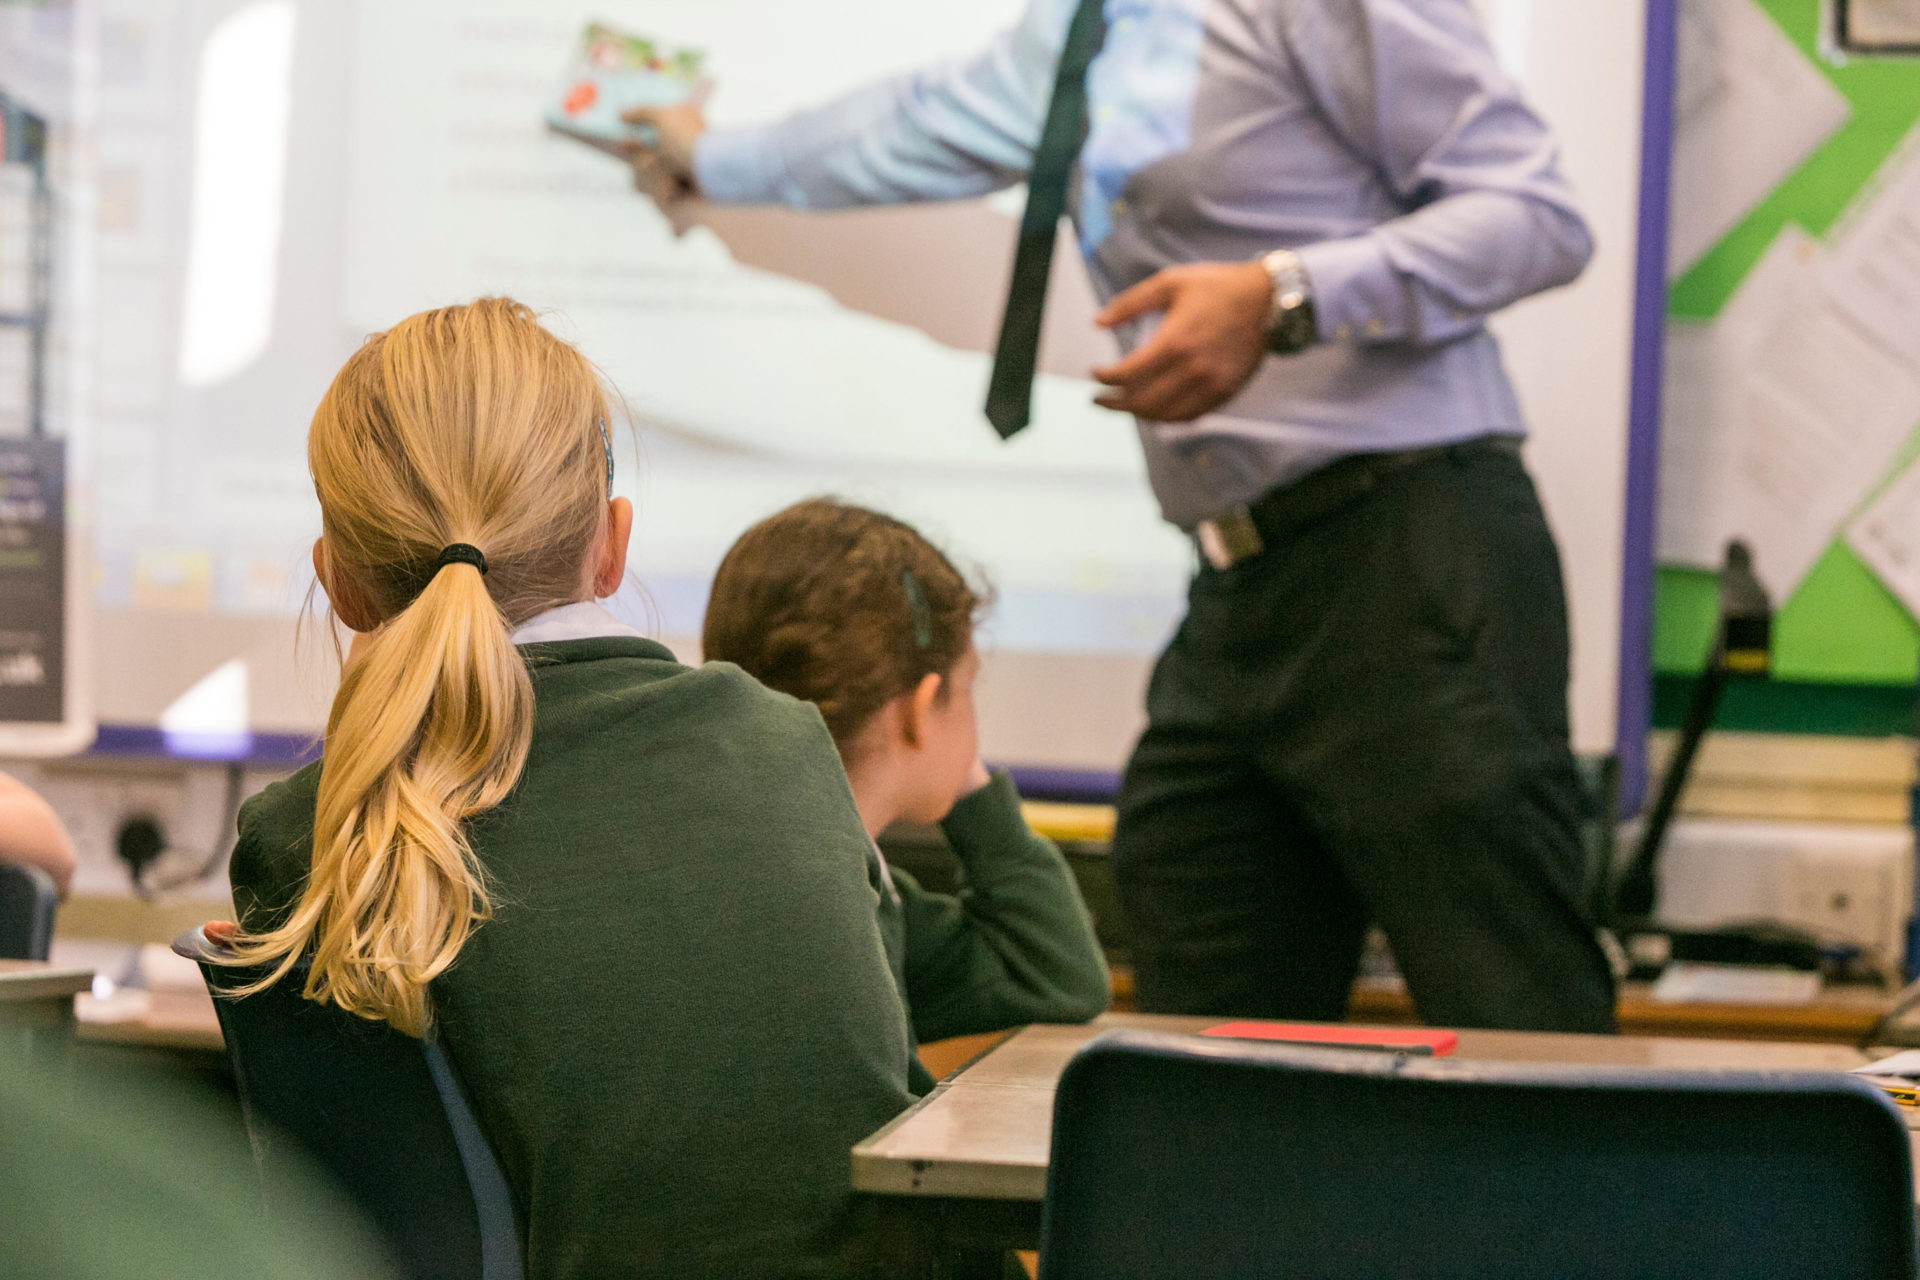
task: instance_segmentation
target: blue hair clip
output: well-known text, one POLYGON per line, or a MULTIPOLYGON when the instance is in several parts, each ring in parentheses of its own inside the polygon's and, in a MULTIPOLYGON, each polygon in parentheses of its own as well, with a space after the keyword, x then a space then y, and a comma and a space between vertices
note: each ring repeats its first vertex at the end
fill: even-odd
POLYGON ((901 580, 911 614, 915 647, 922 650, 930 648, 933 642, 931 612, 927 599, 921 586, 911 569, 902 569, 901 580))
POLYGON ((615 463, 608 426, 604 417, 599 417, 597 421, 602 437, 605 463, 607 494, 610 500, 614 493, 615 463))

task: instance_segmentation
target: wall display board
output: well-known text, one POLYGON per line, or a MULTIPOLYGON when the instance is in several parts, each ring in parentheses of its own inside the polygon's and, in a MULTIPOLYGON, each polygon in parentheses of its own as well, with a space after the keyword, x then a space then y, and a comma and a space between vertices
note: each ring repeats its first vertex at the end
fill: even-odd
POLYGON ((72 10, 31 11, 0 10, 0 96, 0 753, 55 754, 80 750, 92 740, 82 540, 70 534, 69 449, 78 421, 75 307, 84 293, 73 258, 59 254, 54 202, 81 194, 70 144, 80 91, 73 56, 77 37, 72 10))
POLYGON ((1920 644, 1920 472, 1914 469, 1920 421, 1920 49, 1911 4, 1885 0, 1682 0, 1672 219, 1671 285, 1660 483, 1655 669, 1666 676, 1698 670, 1710 642, 1715 606, 1712 574, 1728 537, 1746 538, 1776 605, 1774 686, 1742 690, 1746 728, 1908 731, 1920 644))
POLYGON ((34 437, 0 438, 0 724, 55 728, 66 720, 66 620, 65 451, 62 441, 34 437))
MULTIPOLYGON (((293 622, 311 583, 306 551, 318 525, 302 451, 307 419, 328 379, 361 337, 417 309, 497 291, 523 297, 583 346, 632 406, 641 446, 621 459, 620 484, 639 509, 631 561, 643 586, 618 606, 690 655, 712 569, 740 529, 789 501, 826 490, 882 506, 922 525, 996 586, 982 708, 988 751, 1015 761, 1112 770, 1131 745, 1147 666, 1179 615, 1193 551, 1157 517, 1130 422, 1094 408, 1086 368, 1109 357, 1078 262, 1061 257, 1032 429, 1003 445, 979 413, 1022 192, 948 205, 817 217, 769 211, 678 238, 611 160, 545 132, 540 117, 583 23, 594 19, 705 52, 717 123, 763 119, 893 72, 976 49, 1020 14, 1024 0, 273 0, 98 0, 97 441, 98 568, 106 720, 152 723, 207 674, 244 662, 245 720, 262 730, 310 730, 322 721, 329 676, 320 645, 293 661, 293 622)), ((1553 124, 1600 249, 1577 285, 1518 306, 1495 323, 1535 437, 1528 454, 1565 552, 1576 635, 1574 725, 1584 749, 1610 750, 1619 712, 1626 448, 1639 206, 1644 1, 1477 0, 1499 56, 1553 124)))

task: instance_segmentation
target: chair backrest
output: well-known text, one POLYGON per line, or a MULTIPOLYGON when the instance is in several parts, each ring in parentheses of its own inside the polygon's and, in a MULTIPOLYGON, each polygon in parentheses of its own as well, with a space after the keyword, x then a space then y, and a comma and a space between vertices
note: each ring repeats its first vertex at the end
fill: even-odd
POLYGON ((300 996, 304 974, 300 970, 261 992, 238 999, 218 995, 252 979, 252 971, 222 965, 200 930, 176 939, 173 950, 199 962, 216 1003, 269 1213, 300 1185, 294 1170, 316 1163, 333 1177, 387 1240, 397 1266, 412 1280, 522 1280, 520 1241, 507 1185, 451 1065, 437 1046, 300 996))
POLYGON ((1913 1184, 1906 1128, 1891 1103, 1865 1083, 1834 1073, 1684 1072, 1448 1062, 1289 1046, 1215 1043, 1125 1030, 1095 1040, 1070 1063, 1058 1087, 1042 1241, 1041 1280, 1207 1280, 1212 1277, 1294 1276, 1500 1280, 1701 1275, 1723 1280, 1799 1275, 1882 1280, 1915 1274, 1913 1184))
POLYGON ((48 957, 58 903, 57 887, 51 877, 39 867, 0 862, 0 959, 45 961, 48 957))

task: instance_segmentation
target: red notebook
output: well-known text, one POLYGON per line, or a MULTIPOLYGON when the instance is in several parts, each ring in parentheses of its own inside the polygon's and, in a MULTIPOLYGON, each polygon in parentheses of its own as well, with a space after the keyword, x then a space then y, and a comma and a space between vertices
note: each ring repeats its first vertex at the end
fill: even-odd
POLYGON ((1457 1047, 1457 1034, 1447 1030, 1392 1028, 1327 1024, 1238 1021, 1207 1028, 1198 1034, 1213 1037, 1290 1042, 1312 1046, 1363 1049, 1430 1056, 1449 1056, 1457 1047))

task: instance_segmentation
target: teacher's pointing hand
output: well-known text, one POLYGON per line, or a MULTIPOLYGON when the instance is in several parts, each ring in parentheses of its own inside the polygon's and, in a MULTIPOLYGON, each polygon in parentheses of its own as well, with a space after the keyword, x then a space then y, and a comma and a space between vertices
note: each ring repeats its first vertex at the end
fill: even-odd
POLYGON ((1116 296, 1096 318, 1097 324, 1110 329, 1147 314, 1165 313, 1154 335, 1118 362, 1092 371, 1095 379, 1113 389, 1096 398, 1099 405, 1150 420, 1188 421, 1212 411, 1236 394, 1251 379, 1267 349, 1264 329, 1273 293, 1273 281, 1260 262, 1200 263, 1167 268, 1116 296))

